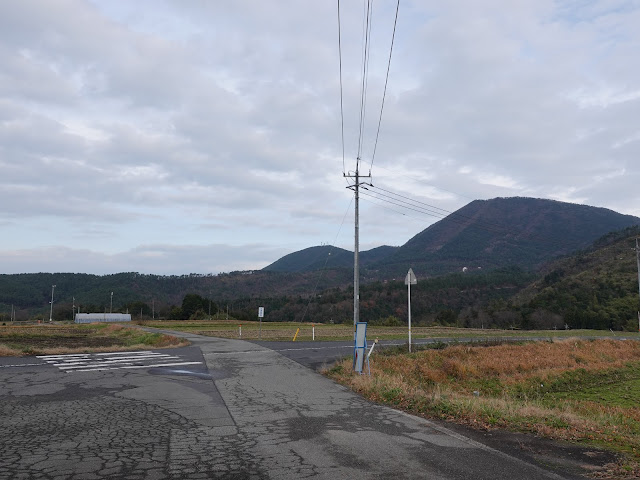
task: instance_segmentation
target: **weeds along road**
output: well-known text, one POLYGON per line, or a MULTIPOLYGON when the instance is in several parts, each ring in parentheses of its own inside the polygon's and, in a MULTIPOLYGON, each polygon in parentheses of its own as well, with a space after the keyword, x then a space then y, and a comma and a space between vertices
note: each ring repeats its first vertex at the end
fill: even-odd
POLYGON ((577 478, 568 474, 555 472, 499 451, 436 424, 367 401, 299 363, 261 345, 243 341, 180 334, 193 342, 192 347, 146 352, 0 359, 0 420, 2 428, 0 478, 15 479, 59 478, 78 479, 193 479, 216 478, 279 479, 322 478, 331 480, 360 478, 431 479, 546 479, 577 478))

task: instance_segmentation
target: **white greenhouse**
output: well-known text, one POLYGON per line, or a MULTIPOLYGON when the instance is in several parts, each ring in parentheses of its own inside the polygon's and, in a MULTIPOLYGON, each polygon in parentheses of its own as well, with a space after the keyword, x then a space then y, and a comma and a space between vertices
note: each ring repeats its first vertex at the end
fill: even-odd
POLYGON ((83 323, 106 322, 131 322, 131 314, 111 313, 77 313, 75 316, 75 323, 83 323))

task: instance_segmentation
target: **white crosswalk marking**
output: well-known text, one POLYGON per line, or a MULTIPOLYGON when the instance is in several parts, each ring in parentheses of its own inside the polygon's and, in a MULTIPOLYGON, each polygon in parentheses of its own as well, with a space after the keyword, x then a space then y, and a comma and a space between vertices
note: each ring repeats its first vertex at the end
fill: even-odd
POLYGON ((174 366, 194 365, 201 364, 204 362, 184 361, 182 357, 178 355, 171 355, 158 352, 146 351, 132 352, 93 353, 83 354, 49 355, 42 355, 37 357, 67 373, 76 372, 122 369, 132 369, 174 366))

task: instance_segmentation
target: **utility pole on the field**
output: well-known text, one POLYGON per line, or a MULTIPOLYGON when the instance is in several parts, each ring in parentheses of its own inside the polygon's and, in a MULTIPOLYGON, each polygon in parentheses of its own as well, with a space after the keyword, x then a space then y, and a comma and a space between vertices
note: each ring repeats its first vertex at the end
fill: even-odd
POLYGON ((52 313, 54 298, 54 292, 56 285, 52 285, 52 289, 50 307, 50 317, 49 322, 52 322, 52 313))
POLYGON ((361 179, 371 179, 371 174, 362 177, 359 172, 359 168, 360 158, 357 158, 355 174, 344 175, 347 178, 354 178, 355 180, 354 184, 346 188, 353 189, 355 196, 355 218, 354 265, 354 340, 356 324, 360 321, 359 318, 359 188, 361 183, 361 179))

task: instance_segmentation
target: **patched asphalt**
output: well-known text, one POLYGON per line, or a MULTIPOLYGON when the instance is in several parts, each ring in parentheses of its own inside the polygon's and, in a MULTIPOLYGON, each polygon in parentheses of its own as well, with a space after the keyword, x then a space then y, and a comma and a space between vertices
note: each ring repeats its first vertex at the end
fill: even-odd
POLYGON ((514 455, 479 437, 472 437, 456 427, 422 419, 370 402, 318 374, 314 369, 338 355, 351 355, 350 348, 326 344, 306 346, 300 342, 288 355, 280 345, 267 346, 248 342, 182 334, 194 343, 190 347, 156 351, 178 357, 161 365, 130 365, 137 368, 67 369, 34 358, 0 358, 0 418, 2 424, 0 478, 112 479, 180 479, 231 478, 279 479, 324 478, 332 480, 354 478, 504 479, 540 479, 581 478, 565 465, 546 464, 532 455, 514 455))

